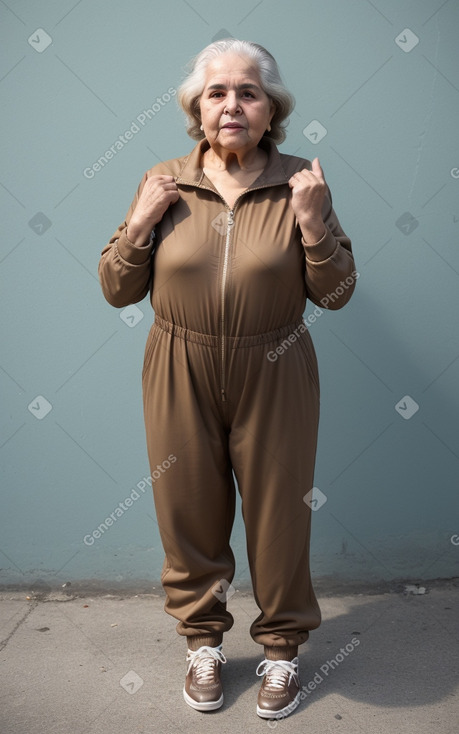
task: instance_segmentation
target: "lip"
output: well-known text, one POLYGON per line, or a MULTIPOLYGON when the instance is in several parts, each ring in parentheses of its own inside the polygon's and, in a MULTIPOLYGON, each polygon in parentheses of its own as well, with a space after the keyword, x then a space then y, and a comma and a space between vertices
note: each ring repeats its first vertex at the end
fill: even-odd
POLYGON ((244 129, 243 126, 237 123, 227 123, 221 127, 224 129, 244 129))

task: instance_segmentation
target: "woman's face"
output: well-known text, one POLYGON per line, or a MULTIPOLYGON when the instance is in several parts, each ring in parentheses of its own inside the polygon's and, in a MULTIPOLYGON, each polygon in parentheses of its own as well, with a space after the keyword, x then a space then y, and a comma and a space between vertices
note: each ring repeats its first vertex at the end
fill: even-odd
POLYGON ((200 98, 200 111, 204 133, 212 148, 236 152, 250 149, 256 147, 267 128, 275 111, 275 105, 262 88, 259 72, 255 62, 245 56, 227 53, 218 57, 208 65, 204 89, 200 98))

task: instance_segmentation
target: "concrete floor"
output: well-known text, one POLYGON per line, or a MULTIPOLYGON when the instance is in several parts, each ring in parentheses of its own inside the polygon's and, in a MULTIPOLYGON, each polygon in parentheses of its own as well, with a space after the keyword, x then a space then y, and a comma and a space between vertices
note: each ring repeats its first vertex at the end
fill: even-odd
POLYGON ((39 594, 10 590, 0 594, 0 660, 3 682, 0 694, 0 730, 2 734, 132 734, 143 732, 198 734, 216 731, 231 734, 277 731, 348 734, 457 734, 459 730, 459 579, 428 584, 424 595, 404 591, 403 587, 381 593, 368 592, 349 594, 318 593, 324 621, 300 650, 300 674, 305 698, 294 714, 279 723, 261 720, 255 712, 257 692, 261 681, 254 673, 263 650, 251 640, 248 629, 258 610, 250 593, 237 591, 227 604, 236 622, 224 639, 224 651, 229 661, 223 668, 225 703, 220 711, 204 714, 192 710, 183 702, 182 689, 185 671, 185 642, 175 633, 175 621, 163 612, 163 592, 123 596, 93 593, 82 596, 69 589, 39 594))

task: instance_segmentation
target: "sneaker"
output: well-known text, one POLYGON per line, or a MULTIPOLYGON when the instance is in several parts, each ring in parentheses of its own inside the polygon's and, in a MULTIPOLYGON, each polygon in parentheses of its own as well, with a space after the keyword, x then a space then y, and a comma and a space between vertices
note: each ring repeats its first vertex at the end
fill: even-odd
POLYGON ((225 657, 221 651, 222 645, 216 647, 201 646, 197 651, 188 650, 186 660, 189 664, 187 669, 185 685, 183 691, 184 698, 187 704, 198 711, 211 711, 220 708, 223 703, 223 695, 220 677, 221 664, 227 662, 225 657))
POLYGON ((282 719, 294 711, 300 702, 300 685, 298 673, 298 656, 291 661, 283 660, 264 660, 257 667, 256 674, 264 677, 258 696, 257 713, 261 718, 270 719, 282 719))

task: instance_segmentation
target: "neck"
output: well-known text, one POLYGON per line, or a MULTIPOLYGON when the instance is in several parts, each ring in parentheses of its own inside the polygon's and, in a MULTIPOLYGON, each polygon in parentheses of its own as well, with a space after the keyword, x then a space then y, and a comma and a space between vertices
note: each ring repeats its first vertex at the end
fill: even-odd
POLYGON ((215 170, 232 172, 238 170, 242 170, 246 171, 255 170, 261 166, 264 160, 265 154, 257 145, 247 150, 243 149, 235 151, 231 151, 223 148, 215 147, 211 147, 204 153, 204 165, 209 168, 215 170))

